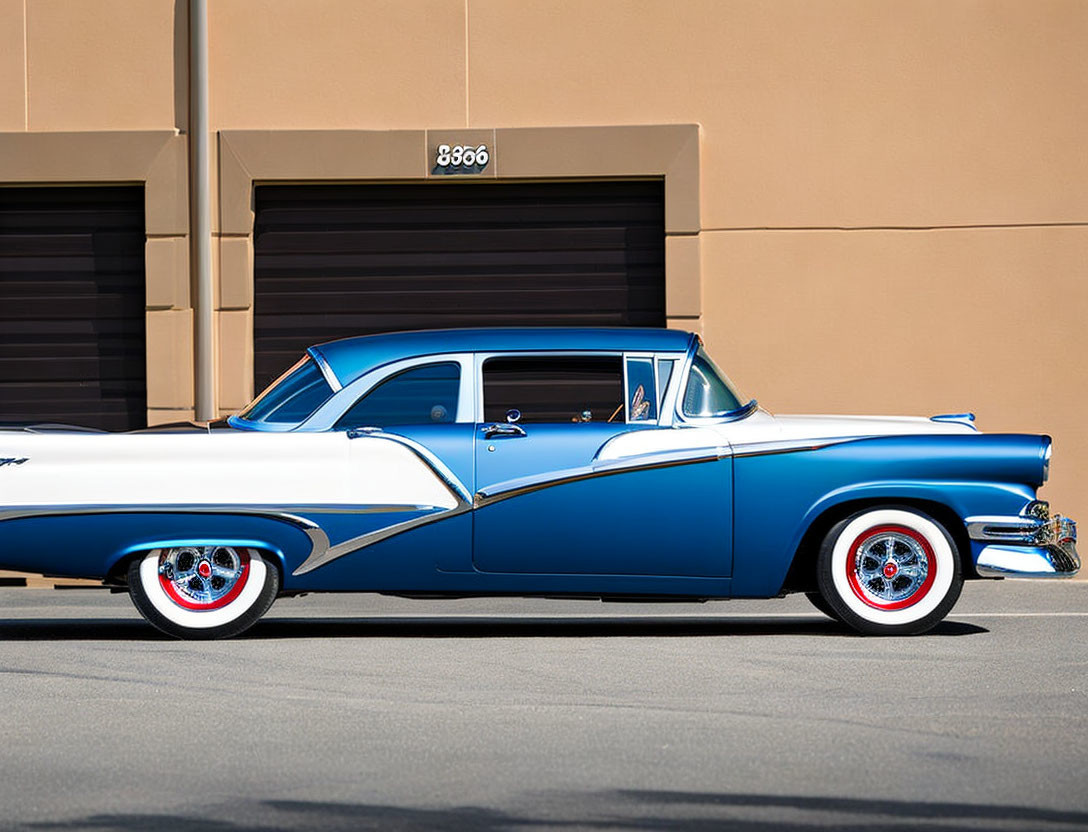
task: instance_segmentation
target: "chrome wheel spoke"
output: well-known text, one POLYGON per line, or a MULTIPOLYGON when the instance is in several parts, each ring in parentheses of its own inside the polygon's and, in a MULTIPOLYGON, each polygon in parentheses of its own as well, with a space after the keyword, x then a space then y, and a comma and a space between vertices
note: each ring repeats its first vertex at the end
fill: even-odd
POLYGON ((854 574, 861 591, 877 604, 894 604, 914 596, 925 583, 929 573, 929 558, 923 544, 905 529, 889 529, 878 529, 872 536, 862 541, 855 551, 854 574))
POLYGON ((858 569, 859 578, 864 582, 868 582, 878 578, 882 577, 879 569, 858 569))
POLYGON ((243 577, 248 559, 244 550, 239 551, 227 546, 210 546, 197 548, 186 547, 166 550, 160 557, 159 578, 176 599, 199 608, 214 608, 228 596, 243 577))

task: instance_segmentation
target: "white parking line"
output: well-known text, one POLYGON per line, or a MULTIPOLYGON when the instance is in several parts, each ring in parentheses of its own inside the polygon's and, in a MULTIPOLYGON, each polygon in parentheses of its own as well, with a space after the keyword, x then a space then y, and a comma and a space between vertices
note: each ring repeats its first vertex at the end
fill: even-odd
MULTIPOLYGON (((432 614, 390 613, 355 616, 348 616, 354 619, 402 621, 409 620, 491 619, 520 620, 595 620, 606 621, 611 619, 632 620, 647 620, 658 619, 704 621, 716 619, 726 620, 749 619, 795 619, 824 617, 821 613, 814 611, 810 613, 687 613, 677 614, 632 612, 627 614, 561 613, 460 613, 432 614)), ((1009 612, 967 612, 952 614, 946 618, 977 618, 986 617, 1009 618, 1035 618, 1088 617, 1088 611, 1082 612, 1027 612, 1023 613, 1009 612)), ((281 611, 280 617, 274 612, 266 617, 271 620, 277 617, 292 618, 299 617, 285 614, 281 611)))
POLYGON ((948 617, 953 618, 978 617, 1017 618, 1037 618, 1060 617, 1088 617, 1088 612, 1047 612, 1025 613, 972 613, 965 612, 954 614, 948 617))

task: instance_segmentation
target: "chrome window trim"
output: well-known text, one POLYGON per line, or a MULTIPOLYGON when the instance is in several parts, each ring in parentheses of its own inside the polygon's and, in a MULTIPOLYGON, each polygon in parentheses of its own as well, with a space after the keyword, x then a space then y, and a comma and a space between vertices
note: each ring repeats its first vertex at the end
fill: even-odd
POLYGON ((336 387, 331 383, 323 365, 307 348, 297 361, 277 377, 240 410, 227 418, 228 424, 237 429, 272 432, 285 432, 293 430, 304 424, 323 408, 337 398, 338 393, 336 387), (263 420, 253 420, 243 417, 242 413, 248 411, 265 398, 268 393, 308 361, 313 362, 330 388, 330 393, 314 411, 301 422, 271 422, 263 420))
POLYGON ((343 389, 343 385, 335 374, 325 358, 314 346, 307 349, 307 353, 311 356, 322 372, 327 382, 333 390, 334 396, 343 389))
POLYGON ((642 352, 629 352, 623 354, 624 418, 625 425, 647 425, 658 426, 661 412, 657 386, 657 367, 655 354, 642 352), (643 361, 649 363, 652 377, 653 389, 650 393, 654 398, 655 412, 655 418, 632 421, 630 417, 631 393, 629 382, 629 366, 631 361, 643 361))
POLYGON ((693 335, 683 359, 674 370, 674 375, 678 375, 679 383, 675 393, 673 405, 674 409, 674 423, 684 424, 689 422, 683 412, 682 405, 683 394, 685 390, 695 355, 701 345, 701 339, 697 335, 693 335))
POLYGON ((681 381, 676 393, 673 410, 675 422, 697 426, 708 426, 735 421, 745 418, 758 409, 758 401, 753 398, 739 408, 710 416, 706 417, 687 416, 683 411, 683 393, 686 389, 694 359, 699 349, 703 345, 700 337, 694 334, 681 369, 680 377, 681 381))
POLYGON ((295 427, 302 431, 332 431, 337 421, 361 398, 386 379, 403 371, 430 364, 455 363, 459 364, 461 376, 458 392, 457 414, 453 423, 469 423, 468 413, 472 384, 471 373, 473 364, 471 353, 450 353, 414 357, 393 362, 374 368, 353 381, 334 395, 320 407, 306 420, 295 427))
POLYGON ((655 370, 658 386, 662 377, 661 365, 672 361, 672 369, 664 389, 659 390, 659 410, 658 427, 671 427, 674 423, 673 412, 675 408, 676 382, 685 357, 683 353, 658 353, 655 357, 655 370))
POLYGON ((561 357, 618 357, 621 361, 621 371, 624 377, 624 389, 626 398, 626 369, 624 361, 624 353, 619 350, 534 350, 532 351, 495 351, 475 353, 475 360, 474 364, 476 376, 475 393, 475 403, 476 423, 482 425, 484 409, 483 378, 483 366, 486 361, 493 358, 538 358, 561 357))

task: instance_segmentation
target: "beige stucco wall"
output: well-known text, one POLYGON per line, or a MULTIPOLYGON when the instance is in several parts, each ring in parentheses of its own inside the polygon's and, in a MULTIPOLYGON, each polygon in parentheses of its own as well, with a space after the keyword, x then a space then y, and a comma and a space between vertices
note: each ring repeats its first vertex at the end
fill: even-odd
MULTIPOLYGON (((175 127, 175 27, 174 2, 162 0, 26 0, 28 123, 29 130, 130 130, 175 127)), ((183 75, 187 66, 182 62, 177 70, 183 75)))
POLYGON ((1042 494, 1072 516, 1088 516, 1088 423, 1083 416, 1088 342, 1083 332, 1088 311, 1088 224, 1075 227, 1042 227, 885 231, 726 231, 703 234, 704 272, 717 278, 705 282, 706 341, 743 390, 778 412, 891 413, 928 415, 974 410, 983 431, 1047 432, 1055 438, 1051 480, 1042 494))
MULTIPOLYGON (((916 413, 976 409, 982 428, 1049 431, 1056 439, 1053 481, 1044 493, 1071 513, 1088 517, 1088 443, 1083 423, 1088 304, 1088 4, 1077 0, 775 0, 593 0, 211 0, 210 11, 211 114, 220 153, 231 131, 293 131, 291 157, 265 169, 328 171, 331 178, 397 178, 402 152, 344 165, 321 155, 340 138, 309 142, 303 132, 407 130, 416 143, 421 131, 554 127, 699 124, 696 220, 668 240, 668 271, 702 279, 669 285, 670 308, 684 311, 670 323, 698 328, 739 382, 773 410, 916 413)), ((0 131, 186 130, 185 0, 0 0, 0 131)), ((152 419, 173 418, 192 404, 189 339, 168 347, 190 320, 189 297, 176 274, 186 243, 180 239, 149 252, 150 371, 170 380, 157 387, 152 419)), ((232 408, 246 392, 252 320, 245 281, 231 280, 219 289, 220 405, 232 408)), ((231 227, 216 246, 225 274, 245 275, 253 256, 247 229, 231 227)), ((544 133, 522 145, 519 170, 560 171, 544 133)), ((556 152, 606 164, 630 152, 617 132, 612 154, 567 144, 556 152)), ((223 186, 216 157, 216 197, 223 186)))
POLYGON ((1088 6, 1079 0, 994 2, 928 1, 876 3, 865 0, 632 3, 627 0, 532 0, 514 5, 501 0, 469 0, 469 109, 472 124, 700 122, 704 128, 704 228, 817 227, 1066 222, 1088 216, 1088 190, 1072 183, 1088 181, 1088 155, 1082 150, 1088 107, 1088 6))
POLYGON ((209 65, 214 84, 210 115, 213 129, 314 128, 459 126, 464 124, 465 56, 465 0, 268 0, 215 0, 209 3, 209 65))
POLYGON ((186 120, 187 68, 187 27, 183 1, 180 17, 174 0, 0 0, 0 131, 124 131, 184 128, 186 120))

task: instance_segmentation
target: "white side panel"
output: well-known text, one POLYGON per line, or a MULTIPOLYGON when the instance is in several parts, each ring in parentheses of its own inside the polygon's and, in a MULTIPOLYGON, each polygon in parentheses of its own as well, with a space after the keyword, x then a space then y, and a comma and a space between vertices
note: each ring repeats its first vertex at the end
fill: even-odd
POLYGON ((642 430, 627 432, 610 439, 598 452, 595 459, 601 462, 618 460, 636 456, 694 449, 712 449, 726 445, 720 431, 714 428, 685 428, 681 429, 642 430))
POLYGON ((345 433, 298 434, 217 432, 209 434, 33 434, 0 433, 0 458, 26 458, 25 464, 0 466, 0 504, 5 507, 67 505, 259 505, 296 506, 338 504, 422 505, 449 508, 458 504, 449 490, 416 454, 395 442, 374 438, 348 439, 345 433))
POLYGON ((965 434, 978 433, 973 427, 961 423, 949 422, 936 422, 924 417, 876 416, 781 415, 772 416, 779 427, 782 439, 904 435, 965 434))
POLYGON ((719 425, 716 429, 740 452, 745 444, 905 435, 963 434, 976 433, 973 428, 959 423, 937 422, 921 417, 831 416, 813 415, 774 415, 760 409, 747 418, 719 425))
POLYGON ((749 446, 771 443, 817 443, 826 440, 902 435, 962 434, 976 432, 973 428, 959 423, 937 422, 921 417, 811 416, 775 416, 763 410, 759 410, 737 421, 714 424, 708 420, 701 420, 701 426, 680 426, 670 430, 654 430, 634 431, 617 436, 602 447, 597 456, 598 460, 607 461, 645 454, 700 448, 731 447, 734 452, 741 453, 749 446))

